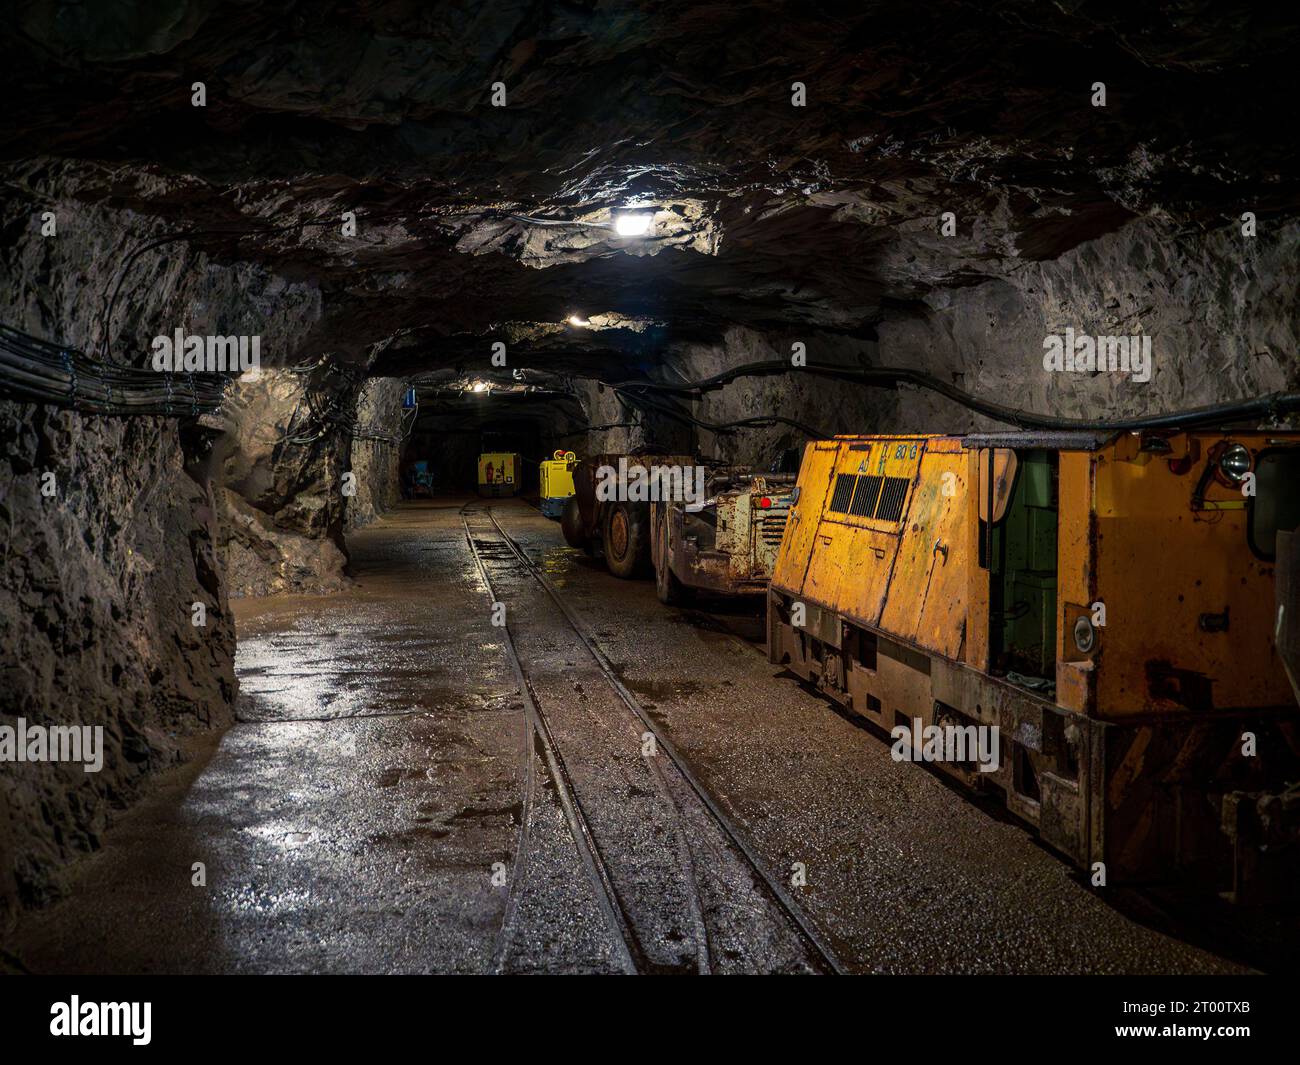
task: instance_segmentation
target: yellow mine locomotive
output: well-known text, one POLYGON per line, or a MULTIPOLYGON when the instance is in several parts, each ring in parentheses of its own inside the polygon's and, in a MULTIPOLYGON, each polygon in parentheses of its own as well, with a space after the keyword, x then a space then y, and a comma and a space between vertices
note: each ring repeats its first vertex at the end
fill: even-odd
POLYGON ((1083 432, 969 435, 849 436, 808 444, 768 594, 769 656, 895 737, 895 757, 934 762, 935 768, 1004 798, 1007 807, 1100 884, 1165 876, 1230 893, 1283 886, 1300 865, 1300 722, 1295 693, 1297 584, 1300 513, 1300 432, 1083 432))
POLYGON ((504 452, 484 452, 479 455, 477 484, 479 495, 489 497, 514 496, 520 489, 519 476, 522 470, 522 460, 520 454, 504 452))

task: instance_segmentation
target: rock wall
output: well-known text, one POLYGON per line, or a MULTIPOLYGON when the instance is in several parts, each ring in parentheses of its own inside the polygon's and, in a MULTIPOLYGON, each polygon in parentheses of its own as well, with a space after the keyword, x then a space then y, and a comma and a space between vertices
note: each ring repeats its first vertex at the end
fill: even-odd
POLYGON ((233 596, 249 596, 288 593, 329 593, 348 586, 345 533, 372 521, 400 500, 400 457, 408 421, 403 419, 401 401, 406 385, 402 378, 360 378, 359 373, 325 358, 312 374, 279 369, 265 370, 253 381, 241 380, 231 393, 220 447, 223 563, 233 596))
POLYGON ((231 393, 219 449, 219 499, 222 509, 221 542, 224 570, 234 597, 308 591, 333 592, 346 586, 342 477, 348 466, 346 440, 339 432, 319 433, 320 426, 308 419, 304 375, 281 369, 264 369, 254 381, 240 381, 231 393))
POLYGON ((368 379, 356 401, 356 429, 350 442, 350 469, 355 477, 355 495, 345 499, 345 523, 348 531, 367 525, 401 500, 400 465, 405 433, 413 416, 403 417, 402 399, 407 387, 406 379, 381 377, 368 379))
POLYGON ((214 499, 193 447, 179 438, 177 422, 161 418, 111 419, 0 401, 0 526, 3 530, 3 575, 0 581, 0 725, 86 726, 103 728, 103 769, 94 773, 68 762, 7 762, 0 766, 0 931, 11 924, 20 907, 42 904, 61 893, 63 863, 72 856, 95 849, 111 813, 136 797, 147 773, 177 761, 186 733, 229 723, 234 695, 234 630, 216 565, 214 499), (204 626, 193 625, 195 604, 203 606, 204 626))
MULTIPOLYGON (((712 425, 775 416, 788 420, 765 426, 742 426, 723 431, 696 428, 697 446, 703 455, 767 470, 786 448, 802 449, 808 438, 869 431, 882 398, 878 391, 822 377, 790 365, 792 369, 781 375, 744 377, 701 395, 692 405, 694 418, 712 425)), ((745 363, 776 360, 791 361, 797 344, 802 344, 806 361, 867 365, 875 351, 875 343, 810 330, 786 334, 760 334, 750 329, 732 328, 719 345, 680 345, 669 352, 668 361, 683 381, 698 380, 745 363)))
MULTIPOLYGON (((94 774, 67 762, 0 763, 0 932, 11 926, 21 908, 47 903, 63 891, 65 862, 96 847, 107 823, 140 794, 150 773, 183 758, 186 734, 228 724, 235 695, 234 634, 218 547, 229 495, 218 488, 213 429, 186 418, 98 416, 3 400, 0 413, 0 724, 102 726, 104 767, 94 774), (193 624, 201 603, 203 625, 193 624)), ((158 222, 72 199, 11 200, 0 248, 0 319, 31 334, 92 352, 98 346, 104 290, 128 248, 165 230, 158 222), (58 218, 57 235, 33 237, 43 209, 58 218)), ((141 260, 125 283, 111 329, 113 359, 144 366, 152 337, 182 328, 188 333, 260 334, 264 359, 286 358, 320 315, 320 293, 311 284, 287 282, 257 266, 216 264, 200 253, 173 246, 141 260)))
POLYGON ((690 426, 652 411, 639 410, 620 397, 612 388, 589 379, 582 379, 574 383, 590 429, 585 434, 585 441, 573 449, 581 455, 625 453, 642 446, 657 446, 667 451, 692 450, 693 432, 690 426))
MULTIPOLYGON (((1079 418, 1106 419, 1176 410, 1300 387, 1300 226, 1292 223, 1245 238, 1234 225, 1206 234, 1185 235, 1156 220, 1143 220, 1083 245, 1052 261, 1027 264, 1006 278, 969 288, 935 291, 909 313, 888 318, 878 327, 880 364, 916 366, 942 376, 979 395, 1035 411, 1079 418), (1146 384, 1119 373, 1047 372, 1043 366, 1045 336, 1063 333, 1066 327, 1091 335, 1149 335, 1152 343, 1153 373, 1146 384)), ((910 389, 881 397, 879 427, 893 431, 955 431, 997 426, 940 397, 910 389)))
MULTIPOLYGON (((808 361, 919 368, 986 399, 1032 411, 1099 421, 1179 410, 1300 387, 1300 226, 1288 223, 1248 239, 1234 225, 1209 233, 1186 234, 1157 219, 1146 219, 1082 245, 1054 260, 1027 264, 1006 277, 963 288, 936 288, 922 302, 892 311, 877 328, 878 341, 852 339, 812 330, 774 334, 733 327, 720 344, 673 345, 665 355, 666 379, 686 381, 706 377, 745 362, 791 358, 793 343, 804 342, 808 361), (1063 334, 1067 326, 1092 336, 1151 336, 1153 356, 1151 379, 1143 384, 1126 373, 1048 372, 1043 365, 1045 337, 1063 334)), ((742 378, 689 403, 695 418, 713 424, 778 414, 823 435, 858 432, 941 432, 1009 428, 925 390, 858 386, 792 370, 783 376, 742 378)), ((705 456, 766 467, 783 448, 801 447, 810 435, 798 426, 776 425, 723 432, 695 429, 695 444, 705 456)))

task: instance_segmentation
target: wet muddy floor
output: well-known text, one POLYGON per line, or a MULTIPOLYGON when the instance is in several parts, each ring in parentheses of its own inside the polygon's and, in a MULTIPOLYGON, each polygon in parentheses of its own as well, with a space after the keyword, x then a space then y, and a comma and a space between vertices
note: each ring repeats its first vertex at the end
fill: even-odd
POLYGON ((1094 891, 1027 832, 915 766, 892 761, 887 743, 764 660, 758 604, 703 603, 684 611, 659 604, 651 581, 623 582, 563 543, 558 526, 519 500, 406 504, 350 538, 355 586, 342 594, 238 602, 240 720, 116 824, 103 851, 82 863, 74 895, 30 920, 14 954, 32 972, 824 972, 1222 972, 1246 969, 1135 895, 1094 891))

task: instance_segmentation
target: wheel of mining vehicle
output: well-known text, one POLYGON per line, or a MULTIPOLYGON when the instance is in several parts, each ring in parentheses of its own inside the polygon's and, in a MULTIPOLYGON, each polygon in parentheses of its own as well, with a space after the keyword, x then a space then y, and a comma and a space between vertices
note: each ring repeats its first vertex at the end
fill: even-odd
POLYGON ((566 503, 561 515, 560 524, 565 541, 570 546, 584 551, 589 554, 593 554, 593 547, 591 537, 587 535, 576 495, 570 497, 566 503))
POLYGON ((654 525, 654 564, 657 594, 660 601, 668 605, 680 605, 688 599, 689 591, 672 572, 669 555, 669 524, 667 507, 660 505, 655 508, 654 525))
POLYGON ((641 573, 648 559, 649 537, 649 515, 647 506, 620 501, 611 503, 607 510, 603 527, 602 543, 607 566, 614 575, 627 580, 641 573))

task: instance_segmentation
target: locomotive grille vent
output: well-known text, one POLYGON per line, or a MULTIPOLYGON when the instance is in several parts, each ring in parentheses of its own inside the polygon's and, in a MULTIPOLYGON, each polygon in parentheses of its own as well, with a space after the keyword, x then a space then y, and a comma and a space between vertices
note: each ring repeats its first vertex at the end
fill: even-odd
POLYGON ((885 483, 875 515, 877 520, 894 522, 901 520, 908 482, 906 478, 890 477, 885 479, 885 483))
POLYGON ((850 474, 838 474, 829 510, 833 512, 846 513, 851 499, 857 476, 850 474))
POLYGON ((784 530, 788 517, 788 511, 775 511, 762 517, 760 524, 760 536, 763 542, 770 545, 779 545, 782 539, 784 530))
POLYGON ((874 515, 880 497, 883 478, 877 475, 858 475, 857 480, 857 488, 847 511, 855 516, 870 517, 874 515))
POLYGON ((838 474, 828 512, 849 514, 885 522, 896 522, 901 520, 909 482, 907 478, 870 475, 838 474))

